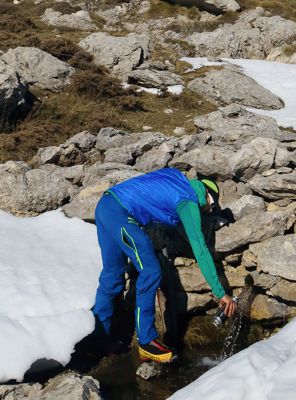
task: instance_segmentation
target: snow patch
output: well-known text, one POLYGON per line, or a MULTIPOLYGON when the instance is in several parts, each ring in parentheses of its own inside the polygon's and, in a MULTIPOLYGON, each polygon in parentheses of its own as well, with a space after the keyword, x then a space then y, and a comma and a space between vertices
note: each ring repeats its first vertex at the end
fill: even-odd
POLYGON ((249 108, 247 109, 250 111, 272 117, 276 120, 279 126, 286 127, 291 127, 296 130, 296 65, 260 60, 238 59, 232 59, 226 58, 219 62, 211 62, 205 57, 194 58, 184 57, 180 59, 192 65, 191 71, 203 67, 201 66, 222 65, 228 63, 240 66, 245 74, 254 79, 259 84, 283 100, 285 107, 279 110, 265 110, 249 108))
POLYGON ((0 381, 4 382, 10 379, 22 380, 25 372, 29 369, 32 363, 39 359, 53 359, 64 365, 69 362, 74 345, 94 329, 94 318, 90 310, 94 303, 98 277, 102 264, 94 225, 86 223, 76 218, 68 219, 60 210, 48 212, 37 217, 21 218, 0 211, 0 272, 1 276, 0 305, 0 381))

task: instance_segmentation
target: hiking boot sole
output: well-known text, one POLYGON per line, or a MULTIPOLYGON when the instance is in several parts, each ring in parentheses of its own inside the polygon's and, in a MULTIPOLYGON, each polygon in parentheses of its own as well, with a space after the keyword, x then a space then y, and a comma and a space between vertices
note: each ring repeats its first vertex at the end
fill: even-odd
POLYGON ((157 355, 150 353, 140 347, 139 348, 139 356, 142 362, 143 361, 153 361, 159 363, 169 363, 173 362, 176 358, 176 356, 171 352, 166 353, 157 355))

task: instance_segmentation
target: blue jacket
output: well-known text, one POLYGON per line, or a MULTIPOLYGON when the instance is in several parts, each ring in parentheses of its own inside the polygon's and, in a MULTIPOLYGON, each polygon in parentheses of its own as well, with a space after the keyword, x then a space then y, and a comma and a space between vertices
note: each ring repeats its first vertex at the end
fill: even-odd
POLYGON ((179 203, 183 201, 192 201, 197 202, 197 197, 187 178, 178 170, 173 168, 165 168, 160 170, 156 171, 130 179, 115 186, 108 190, 131 215, 136 219, 138 223, 144 226, 149 223, 163 223, 171 225, 176 225, 180 220, 176 210, 179 203))

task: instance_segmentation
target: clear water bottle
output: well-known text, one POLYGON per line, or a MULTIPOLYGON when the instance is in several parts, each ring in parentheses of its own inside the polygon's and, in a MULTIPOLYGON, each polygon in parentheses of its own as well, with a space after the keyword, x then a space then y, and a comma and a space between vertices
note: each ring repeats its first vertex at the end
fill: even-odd
MULTIPOLYGON (((227 318, 227 316, 224 311, 225 307, 224 305, 224 307, 220 307, 215 314, 212 319, 213 323, 217 328, 221 326, 227 318)), ((237 304, 238 300, 238 297, 233 297, 233 301, 237 304)))

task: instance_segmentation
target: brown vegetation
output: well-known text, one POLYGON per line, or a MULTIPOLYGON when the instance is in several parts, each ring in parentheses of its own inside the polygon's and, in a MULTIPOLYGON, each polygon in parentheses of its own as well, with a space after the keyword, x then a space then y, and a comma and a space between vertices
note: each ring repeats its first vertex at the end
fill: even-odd
POLYGON ((296 0, 236 0, 240 5, 244 9, 252 9, 256 7, 262 7, 267 10, 273 15, 279 15, 285 18, 296 21, 296 0))

